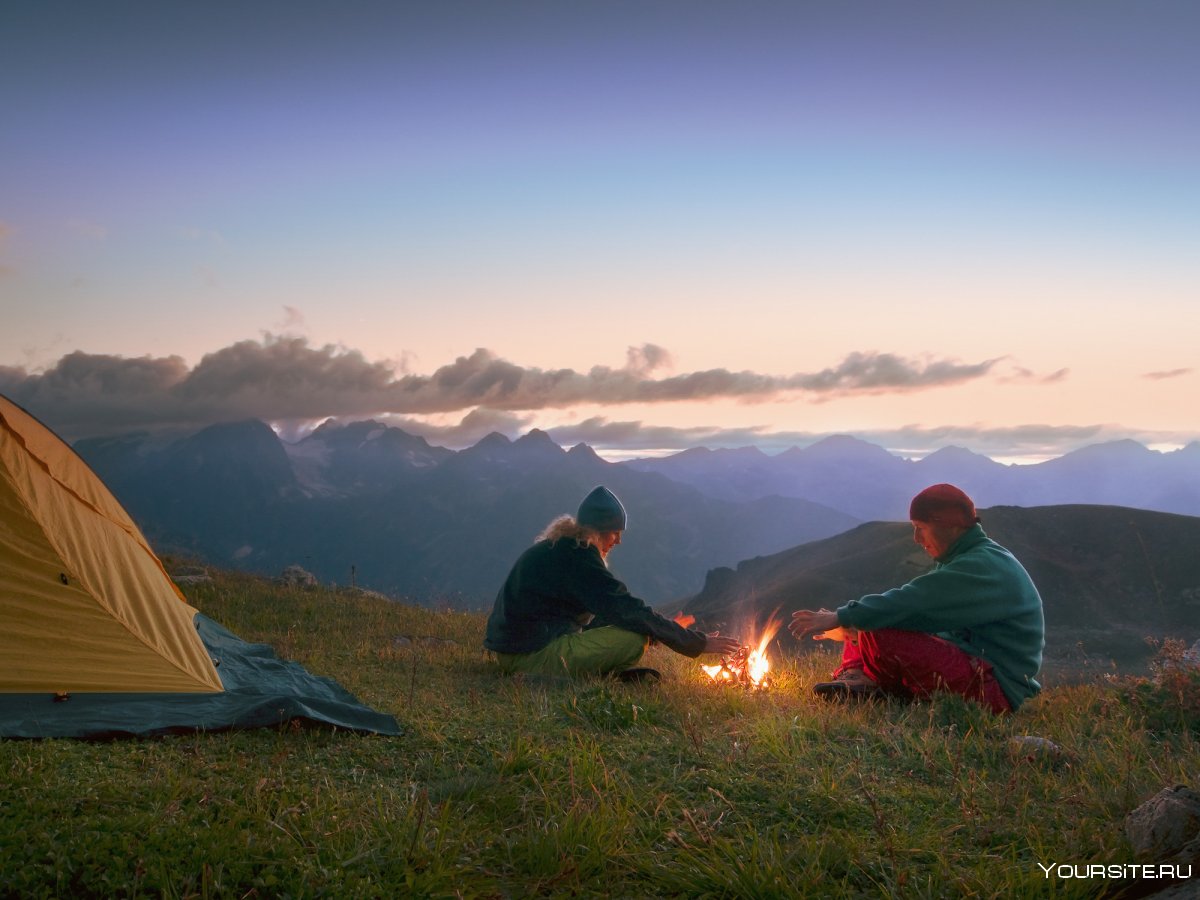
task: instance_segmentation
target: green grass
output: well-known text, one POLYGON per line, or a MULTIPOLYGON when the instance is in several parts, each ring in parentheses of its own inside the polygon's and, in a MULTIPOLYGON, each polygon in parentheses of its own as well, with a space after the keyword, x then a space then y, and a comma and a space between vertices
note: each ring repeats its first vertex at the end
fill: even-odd
POLYGON ((215 583, 184 588, 192 603, 248 640, 265 641, 320 674, 334 676, 366 703, 396 715, 407 733, 394 739, 298 728, 107 743, 0 741, 0 895, 23 897, 837 897, 1095 897, 1098 881, 1046 878, 1037 863, 1133 863, 1123 835, 1123 816, 1167 784, 1192 783, 1200 766, 1200 714, 1185 697, 1141 683, 1111 681, 1050 689, 1012 718, 996 719, 953 697, 922 704, 828 705, 811 697, 808 687, 832 666, 825 652, 780 665, 774 690, 756 693, 708 684, 695 662, 655 647, 647 660, 666 676, 660 685, 520 680, 496 675, 481 647, 484 617, 330 593, 278 588, 247 577, 221 574, 215 583), (1030 734, 1052 739, 1067 752, 1056 761, 1013 751, 1011 737, 1030 734))

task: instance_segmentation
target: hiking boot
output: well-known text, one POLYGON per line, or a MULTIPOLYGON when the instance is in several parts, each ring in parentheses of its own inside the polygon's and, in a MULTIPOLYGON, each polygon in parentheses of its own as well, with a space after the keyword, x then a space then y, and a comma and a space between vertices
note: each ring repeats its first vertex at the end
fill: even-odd
POLYGON ((851 700, 886 697, 886 692, 860 668, 844 670, 831 681, 814 684, 813 693, 825 699, 834 700, 838 699, 851 700))
POLYGON ((652 668, 646 667, 635 667, 616 673, 616 677, 619 681, 628 683, 657 682, 661 680, 661 676, 660 672, 652 668))

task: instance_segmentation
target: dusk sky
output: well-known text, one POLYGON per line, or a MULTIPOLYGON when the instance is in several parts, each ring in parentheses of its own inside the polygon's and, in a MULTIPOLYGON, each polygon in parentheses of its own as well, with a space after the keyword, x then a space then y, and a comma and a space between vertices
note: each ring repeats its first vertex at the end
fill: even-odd
POLYGON ((1006 461, 1030 461, 1124 437, 1167 451, 1200 438, 1200 4, 1193 1, 763 2, 95 3, 18 0, 0 5, 0 389, 66 437, 262 417, 291 437, 327 418, 378 418, 451 448, 543 427, 564 447, 585 441, 610 458, 708 446, 758 445, 771 452, 845 432, 915 457, 952 443, 1006 461))

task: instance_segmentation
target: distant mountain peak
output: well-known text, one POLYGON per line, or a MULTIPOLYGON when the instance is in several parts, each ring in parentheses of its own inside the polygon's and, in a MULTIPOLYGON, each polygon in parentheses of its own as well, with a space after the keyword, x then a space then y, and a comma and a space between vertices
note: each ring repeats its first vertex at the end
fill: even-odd
POLYGON ((874 451, 884 449, 878 445, 848 434, 835 434, 826 437, 811 445, 809 449, 815 448, 844 450, 850 448, 869 448, 874 451))
POLYGON ((919 460, 916 465, 923 469, 949 465, 985 468, 1003 468, 1003 464, 997 462, 989 457, 956 445, 948 445, 928 455, 919 460))
POLYGON ((344 427, 344 423, 332 417, 326 419, 308 434, 311 436, 338 430, 344 427))
POLYGON ((507 436, 499 432, 491 432, 475 444, 471 449, 491 449, 506 448, 511 446, 512 442, 507 436))
POLYGON ((581 442, 571 447, 567 452, 567 456, 573 460, 602 460, 592 447, 585 443, 581 442))
POLYGON ((214 440, 246 440, 265 441, 271 445, 279 441, 274 430, 262 420, 254 418, 240 420, 210 425, 197 432, 186 440, 198 443, 210 442, 214 440))
POLYGON ((1132 439, 1122 439, 1086 446, 1070 452, 1055 460, 1048 461, 1048 463, 1061 462, 1074 462, 1082 460, 1102 460, 1117 463, 1124 461, 1139 460, 1162 455, 1157 452, 1132 439))
POLYGON ((542 446, 552 446, 556 449, 561 450, 561 448, 546 431, 534 428, 514 442, 514 446, 523 446, 527 447, 542 446))
POLYGON ((785 451, 785 455, 804 458, 808 460, 835 460, 841 462, 869 459, 887 459, 898 462, 898 458, 879 445, 845 434, 836 434, 824 438, 805 448, 795 448, 785 451))
POLYGON ((925 459, 944 458, 988 458, 966 448, 956 445, 947 445, 924 457, 925 459))
POLYGON ((539 429, 534 429, 512 443, 510 452, 514 455, 527 459, 534 459, 544 462, 566 456, 566 451, 545 432, 539 429))

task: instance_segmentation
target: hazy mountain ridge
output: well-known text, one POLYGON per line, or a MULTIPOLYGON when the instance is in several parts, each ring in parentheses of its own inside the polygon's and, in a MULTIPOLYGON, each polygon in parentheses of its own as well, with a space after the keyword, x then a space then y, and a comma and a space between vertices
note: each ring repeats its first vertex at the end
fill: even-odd
POLYGON ((1164 454, 1130 440, 1096 444, 1038 464, 1004 465, 959 447, 945 447, 916 462, 898 457, 875 445, 849 436, 834 436, 802 449, 794 448, 774 456, 747 450, 690 450, 663 458, 630 460, 622 464, 641 471, 658 472, 711 495, 733 500, 772 495, 801 497, 842 510, 862 520, 905 521, 910 497, 927 485, 947 481, 962 487, 981 506, 1087 504, 1113 505, 1200 516, 1200 442, 1164 454))
MULTIPOLYGON (((986 533, 1013 552, 1030 573, 1043 598, 1047 628, 1047 659, 1060 664, 1076 664, 1084 656, 1130 664, 1142 662, 1152 653, 1145 638, 1179 637, 1190 643, 1200 636, 1200 558, 1194 550, 1200 543, 1200 518, 1110 506, 1066 505, 1030 508, 996 507, 980 510, 986 533)), ((709 572, 704 588, 684 606, 708 627, 738 627, 739 623, 761 621, 775 609, 834 608, 859 596, 895 587, 932 568, 932 560, 914 543, 909 523, 870 522, 836 536, 709 572)))
POLYGON ((416 471, 437 466, 454 453, 447 449, 433 446, 423 439, 373 421, 361 421, 342 426, 325 423, 299 443, 282 445, 292 463, 293 471, 305 490, 317 495, 336 496, 390 488, 404 481, 416 471))
MULTIPOLYGON (((904 520, 910 495, 929 483, 947 479, 963 486, 985 506, 990 495, 1018 496, 1010 505, 1048 506, 1073 497, 1100 504, 1104 497, 1137 495, 1147 505, 1165 496, 1182 505, 1197 494, 1200 444, 1166 455, 1124 442, 1092 447, 1040 466, 1009 467, 953 446, 913 463, 855 438, 837 437, 772 457, 756 449, 687 451, 665 459, 609 464, 583 443, 566 451, 537 429, 515 441, 495 433, 463 451, 452 451, 378 422, 325 425, 295 444, 285 444, 260 420, 215 426, 171 441, 145 434, 79 441, 75 446, 123 502, 157 548, 271 576, 297 562, 328 583, 356 584, 419 602, 480 608, 489 604, 513 560, 555 515, 573 512, 581 496, 601 482, 619 493, 630 512, 630 529, 610 563, 636 594, 659 606, 692 597, 697 609, 713 612, 717 585, 748 569, 781 564, 791 552, 803 557, 833 547, 826 565, 805 577, 825 579, 831 589, 823 602, 889 586, 929 565, 903 525, 861 522, 866 519, 904 520), (895 547, 893 556, 879 556, 880 547, 895 547)), ((1083 582, 1066 577, 1072 566, 1103 568, 1105 559, 1072 560, 1059 549, 1041 566, 1051 596, 1093 596, 1083 582)), ((1139 591, 1151 582, 1131 568, 1127 574, 1139 591)), ((1015 530, 1014 551, 1021 547, 1025 529, 1015 530)), ((1063 536, 1049 533, 1045 538, 1057 547, 1063 536)))
POLYGON ((610 558, 614 570, 639 596, 656 605, 695 593, 709 568, 838 533, 858 523, 852 516, 802 499, 769 497, 738 501, 715 498, 658 474, 640 472, 605 462, 584 444, 565 451, 539 430, 514 441, 495 433, 462 452, 435 447, 400 430, 369 422, 323 427, 294 445, 284 444, 265 423, 251 420, 208 428, 163 446, 146 434, 78 441, 75 447, 122 501, 156 548, 264 574, 276 574, 289 564, 300 564, 326 582, 357 584, 418 602, 480 607, 490 603, 514 559, 555 516, 574 512, 580 499, 596 484, 606 484, 621 497, 631 514, 626 543, 610 558))

